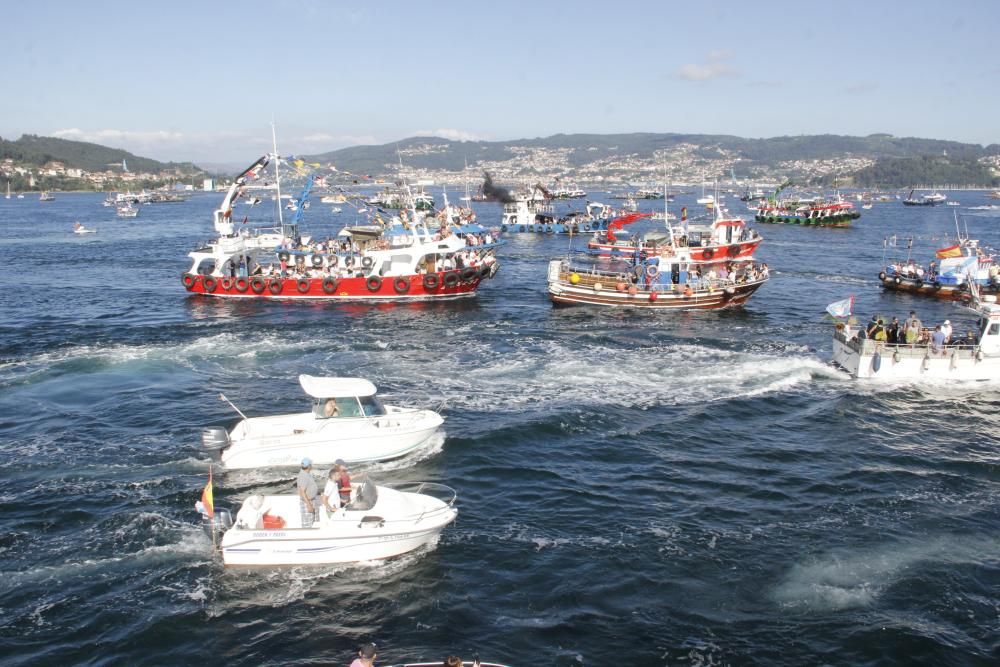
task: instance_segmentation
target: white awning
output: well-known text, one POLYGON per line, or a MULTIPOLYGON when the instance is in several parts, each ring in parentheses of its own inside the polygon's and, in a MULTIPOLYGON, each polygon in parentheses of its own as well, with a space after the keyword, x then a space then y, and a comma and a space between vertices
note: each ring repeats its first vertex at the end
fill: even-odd
POLYGON ((342 377, 319 377, 303 374, 299 376, 299 381, 306 394, 316 398, 336 398, 366 396, 374 395, 377 390, 374 384, 367 379, 342 377))

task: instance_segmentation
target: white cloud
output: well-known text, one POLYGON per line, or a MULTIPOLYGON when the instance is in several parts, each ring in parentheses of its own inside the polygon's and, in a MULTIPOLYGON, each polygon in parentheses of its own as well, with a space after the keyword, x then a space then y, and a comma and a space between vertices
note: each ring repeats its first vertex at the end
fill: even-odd
POLYGON ((467 131, 450 128, 442 128, 438 129, 425 129, 415 130, 412 136, 432 136, 439 137, 455 141, 481 141, 488 138, 467 131))
POLYGON ((183 133, 162 130, 146 131, 136 131, 109 129, 90 131, 85 131, 78 128, 69 128, 53 131, 52 136, 65 139, 90 142, 105 145, 116 143, 121 144, 131 144, 158 145, 175 143, 185 140, 183 133))
POLYGON ((723 77, 737 76, 739 73, 726 62, 733 56, 727 51, 712 51, 707 54, 707 62, 702 64, 685 64, 677 71, 677 75, 684 80, 693 81, 706 81, 723 77))

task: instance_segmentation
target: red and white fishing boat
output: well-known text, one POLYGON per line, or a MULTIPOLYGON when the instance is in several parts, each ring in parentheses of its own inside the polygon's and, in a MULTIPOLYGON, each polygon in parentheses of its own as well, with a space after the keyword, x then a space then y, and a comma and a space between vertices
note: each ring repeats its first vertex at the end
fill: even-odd
MULTIPOLYGON (((259 178, 270 161, 281 161, 276 153, 261 157, 235 180, 212 219, 218 237, 190 253, 191 267, 180 277, 187 292, 209 296, 239 298, 326 299, 375 301, 440 300, 473 296, 482 279, 494 276, 498 268, 494 252, 499 242, 488 232, 470 231, 468 226, 459 228, 413 210, 412 215, 346 229, 336 238, 319 241, 300 234, 297 225, 305 206, 299 205, 291 223, 283 222, 279 206, 279 227, 253 229, 233 223, 233 205, 253 181, 259 178)), ((311 180, 300 197, 300 203, 308 196, 311 180)))
POLYGON ((674 228, 668 224, 666 232, 658 231, 648 232, 637 238, 619 238, 614 234, 627 225, 652 215, 648 213, 630 213, 612 220, 607 231, 596 233, 586 247, 589 254, 606 257, 615 256, 633 256, 638 242, 641 258, 670 255, 684 248, 692 262, 744 259, 751 257, 763 239, 740 218, 727 215, 724 209, 716 206, 714 219, 710 225, 687 223, 686 208, 682 208, 682 226, 674 228))
MULTIPOLYGON (((729 256, 730 249, 739 249, 742 243, 725 231, 743 228, 740 224, 715 224, 721 222, 735 223, 743 220, 727 218, 721 210, 711 228, 717 239, 726 243, 716 245, 726 250, 723 254, 707 253, 713 246, 692 246, 668 224, 664 242, 648 249, 644 244, 627 246, 620 256, 590 258, 589 262, 553 258, 549 264, 547 278, 549 296, 554 305, 587 305, 664 310, 710 310, 741 306, 769 277, 768 265, 755 263, 751 255, 739 256, 739 251, 729 256), (658 250, 655 255, 646 250, 658 250)), ((749 253, 759 245, 760 239, 756 236, 749 253)), ((627 218, 643 214, 630 214, 627 218)))

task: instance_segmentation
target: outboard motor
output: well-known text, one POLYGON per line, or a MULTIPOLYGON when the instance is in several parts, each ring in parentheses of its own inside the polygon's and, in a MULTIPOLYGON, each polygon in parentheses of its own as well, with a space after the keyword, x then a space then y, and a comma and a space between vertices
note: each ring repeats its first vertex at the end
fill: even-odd
POLYGON ((202 526, 213 542, 216 545, 223 535, 233 524, 231 513, 225 509, 214 509, 214 516, 210 518, 203 515, 202 520, 202 526))
POLYGON ((202 432, 202 440, 204 449, 211 452, 220 451, 230 445, 230 441, 228 431, 221 427, 207 427, 202 432))

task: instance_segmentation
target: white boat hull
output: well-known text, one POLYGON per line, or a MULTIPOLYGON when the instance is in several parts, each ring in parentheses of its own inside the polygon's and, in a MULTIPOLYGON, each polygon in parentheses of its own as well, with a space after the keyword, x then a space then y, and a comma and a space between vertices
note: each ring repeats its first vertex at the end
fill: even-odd
POLYGON ((865 379, 988 380, 1000 379, 1000 356, 985 354, 976 346, 956 347, 946 347, 943 353, 932 351, 928 345, 889 345, 870 340, 845 339, 841 332, 836 332, 833 341, 833 362, 855 378, 865 379))
POLYGON ((225 469, 240 469, 279 466, 298 466, 303 458, 308 457, 318 466, 332 465, 339 458, 350 464, 388 460, 404 456, 424 444, 443 425, 443 418, 435 412, 427 410, 406 410, 387 406, 388 413, 380 416, 351 418, 319 419, 310 413, 253 418, 240 422, 230 434, 231 445, 222 452, 221 462, 225 469))
POLYGON ((443 529, 457 517, 458 510, 451 503, 429 495, 401 491, 380 486, 378 502, 369 510, 342 509, 330 516, 325 515, 312 527, 301 527, 298 495, 266 496, 264 508, 273 516, 280 516, 286 523, 286 528, 267 530, 241 524, 240 520, 223 535, 220 548, 225 566, 289 566, 335 564, 385 559, 409 552, 435 541, 443 529))

